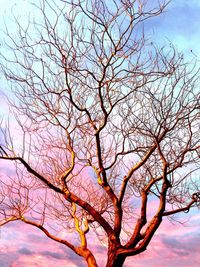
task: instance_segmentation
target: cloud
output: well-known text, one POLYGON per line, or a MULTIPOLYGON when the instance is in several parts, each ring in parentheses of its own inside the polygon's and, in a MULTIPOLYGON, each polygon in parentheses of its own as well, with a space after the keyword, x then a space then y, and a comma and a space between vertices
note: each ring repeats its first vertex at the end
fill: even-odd
POLYGON ((192 231, 192 232, 182 236, 173 236, 161 235, 160 237, 163 245, 168 248, 172 249, 172 252, 178 255, 187 255, 192 254, 199 253, 200 235, 200 234, 192 231))
POLYGON ((66 258, 65 255, 60 253, 48 251, 44 251, 40 253, 42 254, 40 255, 48 256, 52 257, 56 259, 65 259, 66 258))
POLYGON ((0 248, 0 261, 1 267, 5 267, 12 266, 10 265, 18 259, 18 255, 14 253, 13 253, 9 255, 6 252, 2 252, 2 245, 0 248))
MULTIPOLYGON (((14 222, 1 229, 0 256, 1 267, 9 267, 7 266, 15 267, 54 267, 56 263, 63 267, 85 267, 85 261, 65 246, 49 239, 39 230, 21 222, 14 222)), ((125 263, 124 267, 144 267, 161 267, 176 266, 187 267, 191 265, 194 267, 198 267, 200 260, 198 245, 200 242, 200 228, 199 224, 200 216, 195 210, 188 214, 182 214, 178 217, 175 218, 182 223, 172 223, 165 219, 145 252, 137 256, 128 258, 125 263)), ((97 259, 98 266, 105 266, 106 256, 106 250, 92 233, 89 231, 89 240, 88 244, 97 259)))
POLYGON ((30 250, 26 248, 22 248, 17 251, 19 254, 26 255, 33 255, 34 253, 30 250))
POLYGON ((173 238, 166 236, 162 238, 163 245, 167 247, 168 248, 172 249, 172 253, 174 253, 178 255, 179 256, 188 256, 189 254, 188 250, 184 247, 180 240, 177 240, 177 238, 173 238))
POLYGON ((200 238, 200 227, 199 223, 200 219, 200 216, 195 209, 189 214, 181 214, 175 218, 181 223, 171 223, 169 220, 165 219, 162 223, 160 227, 151 241, 146 251, 134 257, 129 257, 126 261, 124 266, 127 267, 144 267, 166 267, 170 266, 187 267, 191 265, 194 267, 198 267, 200 262, 199 248, 200 238))
POLYGON ((83 259, 70 250, 69 248, 46 237, 40 230, 25 224, 21 222, 12 222, 1 229, 0 252, 0 259, 1 267, 5 266, 6 267, 38 267, 55 267, 55 264, 58 264, 63 267, 85 267, 85 263, 83 259))
POLYGON ((35 233, 29 233, 31 234, 27 234, 27 239, 30 240, 31 243, 35 243, 38 244, 42 243, 42 244, 46 242, 46 237, 42 235, 39 236, 37 232, 37 234, 35 233))

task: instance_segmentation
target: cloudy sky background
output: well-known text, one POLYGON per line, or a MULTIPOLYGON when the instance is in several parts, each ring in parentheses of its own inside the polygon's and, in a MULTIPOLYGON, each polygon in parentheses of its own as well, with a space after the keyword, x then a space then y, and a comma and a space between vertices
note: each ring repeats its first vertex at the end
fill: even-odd
MULTIPOLYGON (((200 237, 200 213, 195 209, 192 213, 181 216, 181 223, 171 223, 167 220, 164 221, 150 245, 147 251, 142 254, 127 260, 125 266, 128 267, 140 267, 144 266, 149 267, 171 267, 175 266, 186 267, 191 266, 196 267, 200 265, 200 255, 199 251, 200 237)), ((84 262, 67 248, 48 239, 39 230, 18 222, 9 224, 1 229, 0 244, 0 266, 5 267, 31 267, 33 266, 54 267, 56 263, 59 266, 66 267, 85 266, 84 262)), ((152 34, 155 41, 161 44, 165 44, 169 41, 173 43, 178 50, 184 52, 188 58, 195 55, 199 61, 200 55, 200 0, 172 0, 165 13, 160 17, 150 21, 146 26, 146 30, 152 34)), ((0 27, 3 28, 3 20, 7 21, 9 27, 9 21, 11 17, 11 8, 19 12, 23 16, 28 13, 28 5, 26 0, 0 0, 0 27)), ((105 250, 98 241, 94 239, 93 252, 98 259, 99 267, 104 266, 104 256, 105 250)), ((5 104, 2 94, 6 87, 0 79, 0 112, 1 114, 7 110, 5 104)), ((1 39, 3 34, 1 31, 0 35, 1 39)))

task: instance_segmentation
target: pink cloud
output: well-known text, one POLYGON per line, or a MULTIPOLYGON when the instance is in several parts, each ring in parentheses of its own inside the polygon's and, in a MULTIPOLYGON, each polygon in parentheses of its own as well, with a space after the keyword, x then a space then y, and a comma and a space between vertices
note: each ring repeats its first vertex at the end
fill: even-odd
POLYGON ((142 266, 151 267, 168 267, 174 266, 187 267, 191 265, 194 267, 198 267, 200 263, 199 245, 200 241, 200 227, 199 223, 200 215, 193 212, 190 216, 190 214, 179 216, 181 221, 186 223, 181 224, 179 223, 173 224, 166 219, 165 219, 145 252, 135 257, 127 259, 125 266, 130 267, 134 265, 134 267, 144 267, 142 266))
MULTIPOLYGON (((10 266, 11 267, 31 267, 36 266, 51 267, 55 267, 55 264, 64 267, 81 267, 86 266, 84 261, 64 246, 49 239, 37 229, 19 222, 15 222, 1 229, 0 258, 1 266, 4 267, 10 266)), ((126 259, 124 267, 142 267, 144 266, 149 267, 163 267, 176 266, 187 267, 191 265, 195 267, 199 266, 200 260, 199 250, 200 236, 200 227, 198 223, 200 215, 194 214, 186 224, 173 224, 166 220, 163 223, 153 239, 147 250, 143 253, 137 256, 126 259)), ((90 240, 89 245, 93 250, 98 262, 99 266, 105 266, 106 254, 106 249, 102 247, 99 241, 92 236, 92 240, 90 240)), ((185 219, 189 219, 189 214, 185 219)))
POLYGON ((7 224, 4 228, 1 229, 0 255, 0 263, 5 262, 3 263, 8 264, 4 266, 19 267, 33 267, 31 266, 55 267, 55 264, 59 262, 60 265, 64 267, 73 266, 84 266, 84 265, 79 256, 77 256, 64 246, 49 239, 43 234, 39 230, 25 224, 18 222, 7 224), (12 257, 9 256, 12 255, 12 257))

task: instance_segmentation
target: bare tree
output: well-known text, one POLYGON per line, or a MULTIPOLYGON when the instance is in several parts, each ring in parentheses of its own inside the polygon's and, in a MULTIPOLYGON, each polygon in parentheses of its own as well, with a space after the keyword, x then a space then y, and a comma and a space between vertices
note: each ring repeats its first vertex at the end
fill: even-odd
POLYGON ((198 171, 199 167, 199 99, 198 95, 199 75, 195 62, 186 63, 182 54, 178 53, 172 45, 160 48, 152 42, 144 32, 144 27, 152 17, 160 15, 167 6, 167 2, 159 3, 149 1, 111 0, 72 0, 66 1, 40 0, 36 6, 40 12, 40 17, 30 17, 27 25, 15 19, 19 31, 15 37, 6 29, 8 53, 1 54, 1 68, 6 78, 11 84, 17 99, 14 104, 14 114, 19 126, 20 134, 12 131, 12 127, 2 125, 2 136, 0 148, 0 161, 10 162, 11 174, 1 173, 0 210, 2 225, 17 219, 38 228, 50 238, 63 244, 85 259, 88 266, 97 266, 91 243, 87 245, 87 236, 95 232, 101 240, 107 240, 107 266, 122 266, 127 257, 136 255, 146 250, 149 243, 159 227, 164 217, 172 217, 179 212, 187 212, 193 207, 199 206, 200 200, 198 171), (80 241, 60 238, 58 232, 62 230, 75 232, 80 241), (154 204, 154 214, 150 212, 152 200, 154 204))

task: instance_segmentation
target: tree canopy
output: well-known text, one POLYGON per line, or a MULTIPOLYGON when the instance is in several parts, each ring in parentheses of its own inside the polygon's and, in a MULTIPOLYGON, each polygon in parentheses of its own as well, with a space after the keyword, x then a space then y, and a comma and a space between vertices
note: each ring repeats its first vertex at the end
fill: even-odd
POLYGON ((91 244, 87 244, 87 236, 94 233, 102 240, 106 240, 108 249, 107 266, 122 266, 127 257, 136 255, 144 251, 159 227, 164 217, 170 217, 181 212, 187 212, 193 207, 198 207, 200 203, 199 164, 199 71, 196 62, 186 62, 183 54, 178 52, 172 44, 161 47, 155 44, 143 29, 153 17, 159 16, 165 9, 168 3, 164 1, 115 0, 109 1, 98 0, 39 1, 33 4, 41 12, 39 17, 30 16, 27 24, 20 22, 19 17, 14 18, 18 30, 15 36, 6 27, 6 46, 9 53, 1 53, 1 70, 11 86, 16 98, 12 105, 15 118, 18 125, 18 132, 13 131, 12 127, 2 122, 1 128, 0 161, 11 162, 12 174, 1 173, 0 206, 1 226, 16 219, 38 228, 50 238, 65 245, 86 260, 88 266, 98 266, 91 244), (59 237, 59 231, 72 232, 79 237, 79 242, 59 237))

